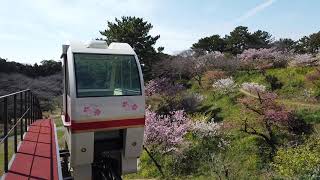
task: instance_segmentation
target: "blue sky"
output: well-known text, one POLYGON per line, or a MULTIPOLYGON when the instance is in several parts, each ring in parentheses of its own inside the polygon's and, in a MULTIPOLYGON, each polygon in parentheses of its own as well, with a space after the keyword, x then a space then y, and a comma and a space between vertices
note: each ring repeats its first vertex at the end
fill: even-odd
POLYGON ((219 34, 223 36, 239 25, 248 26, 250 31, 261 29, 270 32, 276 39, 280 37, 288 37, 296 39, 314 32, 320 31, 319 10, 320 0, 204 0, 115 0, 5 0, 1 0, 0 23, 0 57, 19 62, 32 64, 45 59, 52 59, 59 60, 61 49, 61 44, 69 40, 78 40, 85 41, 100 37, 99 30, 106 29, 106 21, 123 16, 135 16, 142 17, 152 23, 154 27, 151 33, 155 35, 160 34, 161 36, 156 46, 164 46, 167 53, 172 54, 187 49, 200 38, 208 35, 219 34))

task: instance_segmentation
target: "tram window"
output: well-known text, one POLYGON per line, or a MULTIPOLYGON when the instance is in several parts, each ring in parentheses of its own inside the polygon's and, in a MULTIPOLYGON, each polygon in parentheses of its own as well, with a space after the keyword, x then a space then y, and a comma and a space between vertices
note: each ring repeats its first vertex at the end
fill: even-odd
POLYGON ((134 56, 130 55, 118 55, 94 54, 74 53, 74 59, 76 72, 76 77, 77 97, 90 97, 113 96, 124 96, 141 95, 141 91, 139 73, 137 65, 134 56))

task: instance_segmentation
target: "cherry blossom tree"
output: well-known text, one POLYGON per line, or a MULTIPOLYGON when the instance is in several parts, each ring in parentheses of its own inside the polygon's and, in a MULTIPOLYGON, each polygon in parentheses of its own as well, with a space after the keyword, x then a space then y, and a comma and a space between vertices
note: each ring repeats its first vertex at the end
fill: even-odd
POLYGON ((292 66, 313 66, 317 64, 318 60, 318 59, 311 54, 307 54, 308 53, 304 54, 296 54, 290 64, 292 66))
POLYGON ((251 82, 244 82, 243 84, 242 82, 241 88, 245 90, 250 92, 251 93, 262 93, 266 91, 266 87, 263 85, 257 84, 259 83, 251 82))
POLYGON ((291 52, 283 51, 279 51, 275 48, 262 48, 260 49, 248 49, 243 51, 243 53, 242 53, 237 56, 240 61, 243 68, 250 69, 255 69, 263 71, 266 69, 274 67, 285 67, 290 59, 292 58, 292 54, 291 52))
POLYGON ((275 58, 277 51, 275 51, 275 48, 263 48, 259 49, 249 49, 245 50, 240 54, 238 56, 241 60, 246 61, 251 61, 255 60, 257 61, 263 59, 275 59, 275 58))
POLYGON ((144 148, 147 153, 155 164, 159 171, 164 176, 161 165, 156 161, 152 152, 159 152, 163 154, 177 151, 179 147, 184 141, 184 137, 191 128, 191 120, 188 118, 183 110, 176 111, 172 111, 170 115, 159 115, 148 108, 146 110, 146 125, 144 135, 144 148))
POLYGON ((220 130, 222 126, 222 123, 210 122, 198 121, 194 123, 193 124, 192 129, 193 133, 201 138, 205 138, 207 137, 211 138, 220 135, 220 130))
POLYGON ((188 118, 183 110, 175 111, 171 112, 170 115, 159 115, 148 108, 146 110, 146 125, 145 132, 144 145, 153 149, 156 149, 161 152, 165 153, 177 150, 178 146, 182 143, 184 139, 184 135, 189 131, 191 126, 191 122, 189 118, 188 118))
POLYGON ((224 93, 227 93, 232 92, 237 88, 237 84, 234 81, 232 77, 230 77, 228 78, 221 79, 217 80, 212 86, 214 86, 212 87, 224 93))

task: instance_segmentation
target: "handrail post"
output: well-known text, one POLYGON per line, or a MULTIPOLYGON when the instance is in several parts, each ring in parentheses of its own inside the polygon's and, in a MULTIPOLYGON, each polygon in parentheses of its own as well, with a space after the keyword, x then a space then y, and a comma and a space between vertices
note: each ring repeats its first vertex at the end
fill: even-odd
POLYGON ((39 108, 38 113, 38 117, 39 115, 38 119, 42 119, 42 114, 39 100, 37 100, 38 108, 39 108))
POLYGON ((28 121, 27 126, 28 127, 30 123, 30 118, 31 120, 30 115, 31 108, 30 105, 30 91, 28 91, 27 99, 28 113, 26 114, 28 114, 27 118, 28 116, 28 120, 27 123, 28 121))
POLYGON ((33 101, 33 108, 34 106, 33 113, 33 120, 34 118, 33 122, 35 122, 36 118, 35 111, 36 113, 36 108, 37 108, 35 104, 35 98, 36 98, 34 94, 33 101))
MULTIPOLYGON (((20 95, 20 117, 22 118, 23 115, 23 92, 21 92, 20 95)), ((23 119, 22 119, 20 121, 20 138, 22 142, 23 138, 23 132, 24 134, 23 127, 23 119)))
POLYGON ((31 91, 29 91, 28 96, 28 105, 29 109, 28 114, 28 128, 31 122, 31 91))
POLYGON ((33 115, 34 108, 33 103, 33 97, 34 99, 32 92, 30 98, 30 99, 31 113, 30 111, 31 116, 31 120, 29 125, 33 123, 34 120, 33 115))
POLYGON ((37 110, 38 108, 36 104, 36 96, 34 96, 34 108, 35 106, 34 113, 34 121, 38 120, 37 119, 37 110))
MULTIPOLYGON (((25 102, 24 106, 25 104, 25 111, 29 110, 28 109, 27 104, 27 92, 29 91, 25 91, 24 96, 25 96, 24 100, 25 102)), ((26 113, 24 120, 25 120, 24 125, 24 131, 27 132, 27 123, 28 119, 27 115, 29 114, 26 113)))
MULTIPOLYGON (((4 109, 3 113, 4 123, 4 137, 6 137, 8 133, 8 100, 6 96, 4 99, 4 109)), ((7 172, 8 170, 8 140, 9 139, 5 138, 4 143, 4 171, 7 172)))
POLYGON ((37 116, 38 110, 37 102, 37 98, 36 95, 34 101, 35 111, 34 112, 35 116, 35 120, 39 119, 38 118, 38 114, 37 116))
POLYGON ((14 151, 16 154, 17 150, 17 128, 16 124, 17 120, 16 111, 17 111, 16 107, 17 109, 17 105, 16 102, 17 104, 17 99, 16 94, 14 94, 14 98, 13 102, 14 106, 13 110, 14 126, 14 151))
POLYGON ((32 111, 33 113, 33 103, 32 105, 33 101, 32 103, 33 95, 31 91, 30 93, 30 110, 31 108, 30 115, 30 119, 29 126, 32 124, 33 120, 32 111))

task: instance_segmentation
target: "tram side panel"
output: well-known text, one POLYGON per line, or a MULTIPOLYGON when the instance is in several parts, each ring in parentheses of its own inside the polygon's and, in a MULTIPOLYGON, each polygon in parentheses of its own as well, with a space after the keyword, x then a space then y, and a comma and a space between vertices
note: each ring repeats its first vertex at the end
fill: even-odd
POLYGON ((144 97, 127 97, 125 98, 113 97, 107 98, 79 98, 74 107, 75 114, 71 118, 78 120, 72 122, 76 128, 72 130, 72 154, 71 163, 75 166, 93 162, 96 154, 105 151, 115 152, 113 151, 118 151, 121 156, 122 166, 121 170, 123 174, 131 173, 137 171, 137 159, 140 155, 142 149, 144 129, 143 125, 144 123, 144 97), (134 104, 139 104, 139 106, 135 108, 134 104), (127 103, 131 105, 126 106, 127 103), (100 146, 98 144, 102 142, 100 146))

